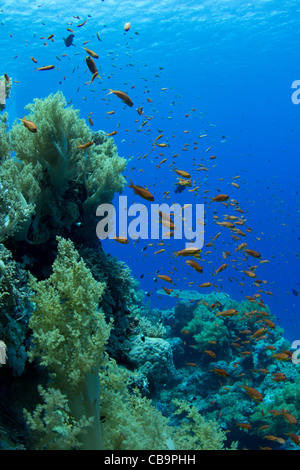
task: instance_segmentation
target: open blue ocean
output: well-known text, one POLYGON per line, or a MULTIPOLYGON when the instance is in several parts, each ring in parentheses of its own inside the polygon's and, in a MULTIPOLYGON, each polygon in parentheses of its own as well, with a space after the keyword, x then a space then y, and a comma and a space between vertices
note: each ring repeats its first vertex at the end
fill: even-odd
POLYGON ((122 450, 169 451, 173 456, 178 451, 234 449, 298 450, 300 435, 299 359, 297 349, 300 345, 300 202, 299 127, 300 99, 300 4, 296 1, 259 0, 247 2, 232 0, 123 0, 53 1, 3 0, 0 7, 1 58, 0 83, 0 449, 98 449, 115 452, 122 460, 122 450))

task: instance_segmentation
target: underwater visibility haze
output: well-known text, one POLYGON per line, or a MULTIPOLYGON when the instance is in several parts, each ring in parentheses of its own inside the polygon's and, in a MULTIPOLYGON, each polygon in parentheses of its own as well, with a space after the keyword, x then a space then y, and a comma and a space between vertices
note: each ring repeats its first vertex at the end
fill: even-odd
POLYGON ((250 449, 298 450, 300 440, 299 316, 300 294, 299 116, 300 110, 300 6, 298 1, 175 0, 89 0, 85 2, 4 0, 0 9, 1 56, 0 93, 0 449, 83 450, 193 450, 250 449))

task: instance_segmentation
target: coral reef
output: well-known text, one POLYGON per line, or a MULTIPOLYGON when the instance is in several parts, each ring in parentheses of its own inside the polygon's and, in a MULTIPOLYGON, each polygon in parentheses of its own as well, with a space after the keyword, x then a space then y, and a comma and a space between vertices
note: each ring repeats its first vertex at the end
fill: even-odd
MULTIPOLYGON (((38 282, 32 278, 31 287, 35 293, 32 300, 35 304, 36 308, 30 319, 29 325, 33 332, 33 339, 34 347, 29 353, 30 360, 39 357, 42 365, 46 366, 56 375, 54 380, 56 388, 60 390, 64 404, 67 397, 69 407, 73 418, 77 424, 83 419, 85 433, 81 438, 81 445, 86 445, 91 449, 97 449, 102 448, 100 428, 99 403, 99 382, 98 371, 103 359, 103 353, 112 325, 105 322, 104 315, 99 307, 99 303, 105 289, 105 284, 99 283, 94 279, 70 240, 58 238, 58 255, 53 265, 53 273, 48 280, 38 282), (87 419, 90 424, 86 431, 87 419)), ((50 439, 49 448, 53 448, 54 443, 44 427, 39 427, 36 423, 39 432, 43 434, 45 439, 50 439)), ((73 432, 73 428, 68 419, 65 423, 64 433, 73 432)), ((53 390, 47 389, 47 403, 49 400, 48 395, 53 395, 53 390)), ((37 422, 35 413, 30 421, 37 422)), ((38 409, 37 416, 39 417, 42 411, 38 409)), ((39 423, 45 421, 39 418, 39 423)))
POLYGON ((173 385, 172 392, 164 390, 161 396, 162 402, 166 404, 170 401, 170 396, 181 398, 182 395, 196 406, 201 415, 209 419, 214 419, 225 429, 232 430, 227 437, 229 443, 238 440, 241 446, 246 435, 247 445, 253 441, 253 448, 265 446, 269 435, 274 436, 273 447, 278 448, 283 445, 295 446, 295 444, 286 444, 286 440, 300 416, 300 409, 298 389, 299 380, 297 367, 291 361, 290 343, 284 339, 282 328, 278 326, 267 305, 263 304, 260 298, 237 302, 222 293, 214 292, 203 296, 197 302, 189 302, 190 294, 186 292, 181 295, 175 308, 163 315, 163 322, 174 342, 174 333, 184 342, 184 364, 182 354, 174 356, 174 363, 182 377, 180 383, 173 385), (258 391, 262 397, 261 401, 253 398, 258 391), (288 419, 290 413, 293 418, 288 419))
MULTIPOLYGON (((33 103, 26 106, 29 113, 25 118, 37 124, 37 133, 30 132, 21 122, 15 122, 10 132, 11 149, 15 152, 15 159, 32 172, 32 166, 38 175, 37 180, 39 188, 39 196, 29 203, 32 212, 26 216, 32 220, 25 224, 26 228, 18 238, 34 244, 42 244, 59 232, 67 233, 75 223, 88 225, 91 216, 94 220, 96 207, 103 202, 111 202, 114 192, 122 192, 125 180, 121 173, 126 165, 126 161, 117 155, 117 150, 112 138, 85 148, 85 144, 93 141, 93 133, 83 119, 79 119, 79 112, 70 106, 66 107, 66 101, 61 91, 44 99, 35 99, 33 103)), ((16 161, 9 159, 6 168, 2 170, 11 174, 16 170, 16 161)), ((7 153, 6 147, 2 152, 7 153)))
POLYGON ((28 114, 25 118, 36 123, 37 132, 31 132, 19 121, 9 131, 7 114, 2 115, 0 121, 0 340, 7 346, 7 365, 0 367, 2 401, 0 405, 0 448, 58 449, 163 450, 236 449, 244 446, 263 447, 268 439, 273 441, 272 448, 295 448, 297 444, 296 425, 300 416, 299 371, 291 361, 290 344, 283 338, 283 331, 259 295, 238 302, 221 292, 203 293, 173 289, 168 296, 178 300, 174 308, 152 310, 126 264, 105 252, 96 235, 96 209, 99 204, 111 202, 115 193, 123 190, 125 180, 122 174, 127 162, 119 156, 113 140, 102 131, 93 132, 73 107, 67 105, 63 94, 59 92, 44 99, 36 99, 26 107, 28 114))
MULTIPOLYGON (((176 426, 171 424, 165 416, 153 406, 152 401, 142 395, 136 388, 132 388, 136 379, 136 374, 130 374, 127 369, 118 366, 114 360, 109 360, 104 370, 100 371, 101 385, 101 397, 103 420, 103 436, 105 449, 118 450, 126 449, 137 450, 206 450, 225 449, 226 434, 220 428, 215 421, 203 419, 195 408, 191 408, 189 403, 183 400, 173 403, 173 420, 176 420, 176 426)), ((237 447, 233 444, 232 448, 237 447)))
POLYGON ((33 310, 33 306, 28 298, 30 291, 27 283, 28 279, 28 275, 26 271, 21 269, 13 259, 10 252, 0 243, 0 324, 1 340, 5 342, 7 349, 7 364, 13 376, 18 377, 23 373, 27 356, 27 351, 29 347, 29 334, 28 321, 33 310))
POLYGON ((0 160, 4 157, 9 155, 10 151, 9 135, 7 131, 8 127, 8 113, 4 112, 6 113, 1 114, 0 117, 0 160))
POLYGON ((138 336, 131 342, 131 348, 127 355, 128 362, 128 366, 138 370, 146 379, 150 383, 155 384, 156 389, 165 385, 175 379, 177 373, 173 363, 173 359, 172 348, 168 342, 161 338, 142 337, 138 336))

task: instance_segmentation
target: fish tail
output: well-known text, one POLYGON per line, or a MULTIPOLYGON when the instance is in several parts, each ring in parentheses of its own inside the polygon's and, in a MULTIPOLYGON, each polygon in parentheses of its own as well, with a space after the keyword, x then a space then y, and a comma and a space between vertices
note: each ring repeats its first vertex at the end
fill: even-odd
POLYGON ((134 188, 134 185, 131 179, 129 179, 129 180, 131 184, 127 187, 131 188, 134 188))
POLYGON ((115 91, 111 89, 109 89, 109 91, 108 95, 113 93, 115 91))

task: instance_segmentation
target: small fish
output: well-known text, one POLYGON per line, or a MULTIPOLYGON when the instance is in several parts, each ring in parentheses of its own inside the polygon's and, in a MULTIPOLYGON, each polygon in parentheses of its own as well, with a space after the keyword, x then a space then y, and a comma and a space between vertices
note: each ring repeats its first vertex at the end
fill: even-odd
POLYGON ((137 185, 134 185, 132 181, 130 180, 131 185, 127 187, 129 187, 133 189, 135 193, 144 199, 148 200, 149 201, 154 201, 154 197, 147 189, 137 185))
POLYGON ((129 241, 126 237, 122 236, 117 236, 119 237, 114 237, 114 240, 119 243, 124 244, 128 244, 129 242, 129 241))
POLYGON ((126 31, 126 32, 130 30, 131 24, 130 22, 126 22, 124 26, 124 31, 126 31))
POLYGON ((214 372, 218 375, 222 377, 228 377, 229 374, 223 369, 217 368, 215 366, 213 370, 210 370, 214 372))
MULTIPOLYGON (((179 178, 178 181, 178 185, 181 186, 187 187, 186 186, 190 187, 191 185, 191 179, 185 180, 181 178, 179 178)), ((182 192, 179 190, 175 190, 175 192, 182 192)))
POLYGON ((203 352, 207 354, 209 356, 213 358, 216 358, 216 355, 213 351, 205 349, 203 352))
POLYGON ((4 77, 7 83, 11 82, 10 81, 9 76, 5 73, 4 72, 4 77))
POLYGON ((49 66, 45 66, 38 68, 36 68, 36 70, 43 71, 51 70, 55 68, 55 66, 53 65, 47 65, 49 66))
POLYGON ((77 24, 77 27, 82 27, 85 23, 86 25, 87 20, 84 21, 84 22, 77 24))
POLYGON ((220 273, 221 272, 228 267, 228 264, 222 264, 216 271, 216 273, 220 273))
POLYGON ((165 148, 170 146, 166 143, 158 143, 157 146, 161 148, 165 148))
POLYGON ((175 252, 174 250, 174 255, 175 253, 176 257, 178 256, 191 256, 199 254, 201 250, 199 248, 195 247, 190 247, 186 248, 183 248, 185 249, 175 252))
POLYGON ((249 277, 255 278, 257 277, 255 273, 252 271, 243 270, 244 273, 249 277))
POLYGON ((251 387, 248 387, 245 381, 245 385, 241 385, 241 387, 245 390, 249 397, 258 402, 263 401, 263 398, 261 394, 255 389, 251 387))
POLYGON ((115 135, 119 132, 116 131, 114 131, 108 134, 105 135, 108 137, 110 137, 115 135))
POLYGON ((290 359, 290 357, 287 353, 283 352, 279 353, 274 354, 273 352, 272 357, 273 357, 278 360, 282 361, 286 361, 286 360, 290 359))
POLYGON ((98 74, 98 72, 95 72, 92 76, 90 83, 93 83, 94 79, 98 76, 100 78, 101 78, 98 74))
POLYGON ((84 47, 84 49, 87 53, 88 54, 93 58, 98 59, 99 57, 95 52, 91 50, 84 47))
POLYGON ((212 197, 212 201, 216 202, 220 202, 227 201, 229 198, 229 196, 224 194, 220 194, 218 195, 213 198, 212 197))
POLYGON ((169 295, 171 294, 172 291, 173 293, 173 289, 169 289, 164 286, 163 287, 164 291, 169 295))
POLYGON ((224 317, 237 315, 240 313, 235 309, 227 309, 229 310, 225 310, 217 313, 216 316, 222 316, 224 317))
POLYGON ((202 267, 194 260, 188 260, 186 261, 185 262, 185 263, 192 267, 194 270, 200 273, 204 272, 203 271, 203 267, 202 267))
POLYGON ((86 63, 88 67, 92 74, 94 74, 98 73, 97 67, 93 59, 89 56, 87 56, 86 59, 86 63))
POLYGON ((174 171, 180 176, 184 178, 191 178, 191 175, 187 172, 183 170, 177 170, 175 167, 174 171))
POLYGON ((86 149, 89 148, 92 144, 93 146, 93 143, 95 142, 91 141, 89 142, 88 142, 84 144, 80 144, 74 148, 84 149, 86 149))
POLYGON ((30 57, 33 62, 36 63, 37 63, 37 60, 32 56, 30 57))
POLYGON ((73 43, 73 39, 75 35, 74 34, 70 34, 67 38, 63 38, 63 39, 65 43, 66 47, 71 47, 69 46, 74 45, 73 43))
POLYGON ((172 283, 172 280, 169 276, 165 275, 161 275, 157 274, 157 277, 160 278, 160 279, 170 283, 172 283))
POLYGON ((248 423, 238 423, 237 421, 236 425, 242 429, 247 429, 247 430, 252 428, 252 426, 248 423))
POLYGON ((22 119, 19 118, 20 121, 22 121, 24 125, 30 132, 35 133, 37 132, 37 128, 35 124, 31 121, 30 120, 22 119))
POLYGON ((244 252, 251 256, 256 258, 260 258, 261 256, 262 255, 258 252, 254 250, 250 249, 245 249, 244 252))
POLYGON ((134 106, 132 101, 126 93, 122 92, 123 91, 109 89, 109 93, 107 94, 114 94, 118 97, 126 104, 130 107, 134 106))

